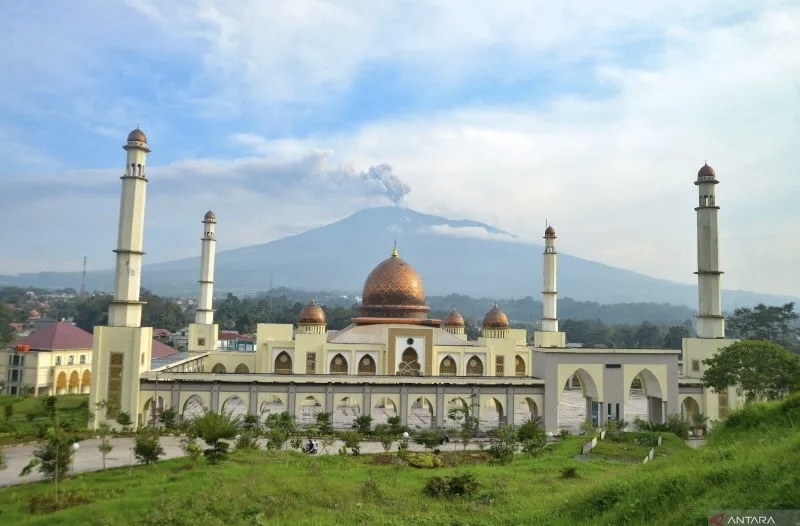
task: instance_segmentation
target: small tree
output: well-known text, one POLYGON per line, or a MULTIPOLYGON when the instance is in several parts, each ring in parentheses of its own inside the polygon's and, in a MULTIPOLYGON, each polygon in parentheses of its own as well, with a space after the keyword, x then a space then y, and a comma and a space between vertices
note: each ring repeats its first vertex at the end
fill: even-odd
POLYGON ((428 430, 421 430, 414 434, 413 438, 415 442, 423 446, 427 450, 432 450, 441 444, 441 430, 428 430))
POLYGON ((57 400, 58 400, 56 396, 48 396, 40 399, 40 402, 42 410, 47 416, 49 418, 53 418, 56 412, 57 400))
POLYGON ((394 440, 394 436, 390 433, 391 429, 389 425, 381 423, 383 424, 377 424, 374 429, 374 432, 377 438, 380 442, 385 452, 388 453, 394 440))
POLYGON ((98 428, 98 434, 101 440, 97 447, 102 457, 102 469, 105 470, 106 468, 106 460, 107 454, 111 452, 113 448, 112 444, 108 437, 111 431, 110 427, 107 423, 102 423, 98 428))
POLYGON ((74 452, 71 441, 67 437, 62 429, 55 427, 48 432, 48 440, 37 448, 34 452, 34 457, 29 464, 24 467, 20 474, 23 476, 29 475, 35 467, 49 480, 57 481, 65 478, 69 471, 74 452))
POLYGON ((117 417, 116 421, 121 427, 122 425, 123 432, 127 432, 132 424, 132 421, 129 413, 125 412, 120 412, 117 417))
POLYGON ((703 360, 704 364, 708 366, 703 375, 703 384, 716 392, 720 392, 734 385, 738 394, 745 397, 747 401, 764 400, 774 400, 784 397, 787 393, 800 388, 800 358, 779 345, 770 341, 762 340, 749 340, 734 343, 722 349, 709 359, 703 360))
POLYGON ((150 464, 157 461, 159 457, 164 455, 164 450, 160 443, 160 437, 157 430, 149 427, 143 427, 136 435, 134 445, 134 453, 139 463, 146 464, 150 464))
POLYGON ((399 435, 403 432, 403 428, 401 424, 401 420, 399 416, 392 416, 387 419, 388 426, 389 425, 391 430, 391 434, 395 435, 399 435))
POLYGON ((180 445, 181 449, 192 461, 196 461, 203 452, 202 448, 197 442, 196 437, 192 432, 185 437, 181 438, 179 445, 180 445))
POLYGON ((361 415, 354 420, 354 425, 357 429, 360 434, 364 435, 368 435, 371 431, 372 417, 369 415, 361 415))
POLYGON ((250 432, 255 438, 260 430, 260 425, 258 416, 253 414, 247 414, 244 418, 242 422, 242 426, 244 430, 250 432))
POLYGON ((315 415, 316 423, 316 431, 321 435, 329 435, 333 434, 332 419, 331 413, 324 412, 320 412, 315 415))
POLYGON ((291 435, 295 430, 296 425, 294 416, 285 411, 280 413, 274 413, 269 415, 266 421, 266 426, 269 430, 267 435, 268 437, 268 448, 272 443, 277 449, 285 445, 286 457, 288 463, 288 449, 289 445, 288 440, 291 435))
POLYGON ((359 432, 353 431, 348 431, 343 433, 341 437, 344 443, 345 448, 349 448, 353 455, 360 455, 360 448, 361 436, 359 432))
POLYGON ((171 430, 175 428, 177 419, 177 414, 174 408, 168 407, 170 408, 163 409, 158 416, 160 422, 166 429, 171 430))
POLYGON ((517 450, 519 445, 517 433, 513 426, 501 426, 492 433, 492 437, 490 451, 501 464, 505 464, 510 463, 513 459, 514 454, 517 450))
POLYGON ((7 465, 3 448, 1 446, 0 448, 0 470, 6 469, 7 465))
POLYGON ((249 430, 245 430, 236 436, 235 446, 237 450, 251 450, 259 448, 258 440, 256 435, 254 431, 249 430))
POLYGON ((210 448, 204 450, 204 454, 212 464, 222 460, 227 456, 228 444, 222 440, 235 438, 237 430, 235 422, 230 414, 223 414, 211 412, 206 412, 205 414, 194 419, 191 425, 190 432, 203 439, 210 448))

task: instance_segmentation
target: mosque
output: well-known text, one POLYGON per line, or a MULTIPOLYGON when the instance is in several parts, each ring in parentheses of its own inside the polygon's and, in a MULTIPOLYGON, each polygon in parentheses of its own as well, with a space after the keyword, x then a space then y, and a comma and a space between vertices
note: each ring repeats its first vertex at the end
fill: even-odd
POLYGON ((127 412, 138 426, 154 423, 158 412, 169 406, 185 421, 207 410, 264 416, 275 411, 289 411, 302 424, 313 423, 315 414, 322 411, 348 418, 369 414, 377 424, 394 415, 411 427, 446 427, 449 408, 466 408, 487 427, 503 424, 520 425, 527 417, 541 417, 546 431, 559 431, 559 405, 566 382, 579 381, 585 403, 585 415, 599 425, 613 419, 624 420, 630 385, 637 379, 646 394, 647 417, 659 423, 676 413, 688 418, 700 411, 712 421, 742 403, 733 389, 717 393, 702 386, 703 360, 736 340, 726 339, 722 314, 715 191, 718 181, 713 169, 705 164, 696 175, 699 198, 697 208, 698 297, 697 337, 684 339, 682 350, 569 348, 558 324, 556 231, 549 225, 544 233, 543 318, 530 343, 525 330, 511 328, 506 314, 496 304, 484 315, 479 339, 468 340, 463 317, 455 308, 442 320, 429 318, 423 281, 411 265, 400 257, 397 248, 365 278, 362 301, 349 326, 339 331, 327 330, 325 311, 314 301, 307 304, 294 324, 258 324, 254 351, 220 350, 212 305, 213 300, 216 215, 210 211, 204 215, 201 245, 200 294, 195 322, 189 326, 189 352, 163 357, 153 356, 151 327, 141 327, 142 303, 139 296, 142 265, 148 143, 145 134, 137 127, 126 139, 127 160, 122 182, 114 297, 109 307, 108 325, 94 327, 90 396, 91 407, 105 407, 93 413, 93 427, 105 421, 113 425, 120 411, 127 412))

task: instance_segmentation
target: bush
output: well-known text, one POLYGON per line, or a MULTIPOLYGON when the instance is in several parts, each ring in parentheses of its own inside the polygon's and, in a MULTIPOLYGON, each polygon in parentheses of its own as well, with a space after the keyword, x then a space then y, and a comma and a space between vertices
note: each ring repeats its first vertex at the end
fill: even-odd
POLYGON ((414 467, 426 469, 441 467, 443 463, 440 457, 431 453, 408 453, 407 458, 407 462, 414 467))
POLYGON ((577 467, 572 466, 562 468, 561 473, 561 478, 568 479, 573 479, 579 477, 577 470, 577 467))
POLYGON ((258 440, 254 431, 243 431, 236 438, 235 446, 237 450, 251 450, 259 448, 258 440))
POLYGON ((180 443, 181 450, 195 462, 203 452, 202 448, 197 442, 196 438, 192 436, 181 438, 180 443))
POLYGON ((510 463, 513 459, 513 457, 519 446, 517 433, 513 426, 501 426, 495 430, 492 436, 491 441, 490 453, 502 464, 510 463))
POLYGON ((157 461, 159 457, 164 455, 164 450, 160 443, 160 437, 158 431, 153 428, 148 427, 140 430, 136 435, 134 445, 134 453, 139 463, 145 464, 149 464, 157 461))
POLYGON ((471 472, 458 475, 454 475, 450 477, 432 477, 427 481, 423 491, 427 496, 438 498, 448 498, 460 496, 471 496, 477 489, 479 485, 471 472))
POLYGON ((372 418, 370 415, 361 415, 355 419, 353 425, 358 431, 360 434, 367 435, 371 432, 372 418))
POLYGON ((360 449, 361 435, 357 432, 353 431, 349 431, 342 434, 341 438, 344 443, 344 447, 350 449, 353 455, 360 455, 360 449))
POLYGON ((539 430, 539 432, 528 437, 522 440, 522 452, 531 456, 537 456, 542 453, 547 445, 547 437, 544 431, 539 430))

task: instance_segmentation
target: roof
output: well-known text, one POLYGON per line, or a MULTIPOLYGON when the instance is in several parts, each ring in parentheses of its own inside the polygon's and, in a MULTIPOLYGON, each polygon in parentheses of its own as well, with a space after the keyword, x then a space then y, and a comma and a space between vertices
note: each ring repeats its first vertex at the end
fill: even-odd
POLYGON ((92 349, 92 334, 68 322, 63 321, 48 325, 16 341, 13 345, 28 345, 31 350, 42 350, 46 351, 78 349, 92 349))
POLYGON ((179 351, 168 345, 158 340, 154 339, 153 338, 151 354, 151 359, 159 359, 174 355, 179 354, 179 351))
POLYGON ((167 335, 167 336, 171 334, 170 331, 164 328, 154 328, 153 331, 153 335, 156 336, 163 335, 167 335))

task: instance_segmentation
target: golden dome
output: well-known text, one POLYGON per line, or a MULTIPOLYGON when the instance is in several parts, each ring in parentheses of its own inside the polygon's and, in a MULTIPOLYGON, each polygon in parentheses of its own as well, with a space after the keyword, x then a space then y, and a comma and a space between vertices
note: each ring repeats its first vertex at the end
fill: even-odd
POLYGON ((414 268, 402 259, 395 248, 391 256, 376 266, 366 279, 363 289, 361 310, 362 316, 371 317, 408 318, 424 319, 429 308, 425 304, 425 295, 423 282, 414 268))
POLYGON ((127 142, 139 142, 147 144, 146 136, 142 130, 137 127, 137 128, 130 132, 127 138, 127 142))
POLYGON ((710 166, 706 164, 703 165, 698 172, 697 177, 700 178, 715 178, 715 173, 714 169, 710 166))
POLYGON ((509 321, 507 316, 496 303, 492 309, 487 312, 483 320, 482 328, 486 328, 509 329, 509 321))
POLYGON ((204 222, 215 222, 216 217, 214 212, 210 210, 205 214, 204 218, 204 222))
POLYGON ((447 316, 444 320, 443 325, 445 327, 465 327, 465 322, 463 316, 453 307, 451 312, 447 316))
POLYGON ((556 237, 556 233, 554 228, 551 226, 547 226, 546 230, 545 231, 545 237, 556 237))
POLYGON ((324 311, 321 306, 317 303, 316 299, 312 299, 311 302, 304 306, 299 315, 298 320, 298 324, 326 324, 326 316, 324 311))

